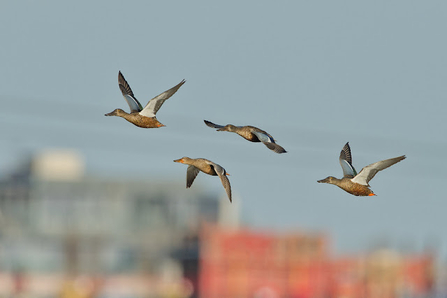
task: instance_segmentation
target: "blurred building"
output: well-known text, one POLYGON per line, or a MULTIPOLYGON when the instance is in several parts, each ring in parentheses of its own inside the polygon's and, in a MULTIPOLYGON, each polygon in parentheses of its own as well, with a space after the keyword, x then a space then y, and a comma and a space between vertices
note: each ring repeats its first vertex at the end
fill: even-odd
POLYGON ((0 183, 0 295, 2 282, 1 272, 54 273, 62 273, 74 276, 89 275, 133 274, 138 273, 169 278, 173 275, 182 275, 181 267, 172 264, 172 250, 181 246, 185 238, 198 233, 201 222, 216 222, 219 218, 219 201, 217 196, 211 193, 207 193, 197 185, 193 188, 186 190, 183 180, 176 183, 169 181, 155 181, 101 178, 84 175, 84 160, 77 152, 68 150, 44 151, 32 157, 13 173, 4 176, 0 183))
POLYGON ((200 266, 200 297, 232 297, 236 298, 253 297, 325 297, 325 291, 328 286, 327 271, 330 261, 328 239, 326 235, 317 233, 296 233, 285 235, 275 233, 257 232, 246 230, 228 230, 213 226, 207 226, 201 235, 200 266))
POLYGON ((362 256, 334 257, 331 252, 327 236, 319 233, 301 233, 285 234, 258 232, 247 230, 229 230, 214 226, 208 226, 203 230, 200 240, 200 297, 213 298, 227 297, 238 298, 264 297, 269 298, 365 298, 431 297, 435 289, 435 266, 432 254, 410 255, 401 255, 395 251, 381 250, 362 256))
POLYGON ((391 250, 382 249, 373 252, 365 256, 347 256, 335 259, 331 263, 330 278, 331 282, 329 290, 336 297, 381 297, 385 298, 404 297, 432 297, 435 292, 435 261, 433 257, 430 253, 417 255, 403 255, 391 250))
POLYGON ((230 204, 225 196, 220 198, 201 189, 199 184, 186 191, 184 182, 113 179, 85 175, 83 158, 76 151, 56 150, 36 154, 14 172, 3 176, 0 182, 0 297, 127 298, 154 297, 189 298, 408 298, 432 297, 436 276, 433 254, 405 255, 389 250, 379 250, 369 254, 357 256, 333 256, 329 237, 325 233, 297 232, 285 234, 240 228, 239 199, 230 204))

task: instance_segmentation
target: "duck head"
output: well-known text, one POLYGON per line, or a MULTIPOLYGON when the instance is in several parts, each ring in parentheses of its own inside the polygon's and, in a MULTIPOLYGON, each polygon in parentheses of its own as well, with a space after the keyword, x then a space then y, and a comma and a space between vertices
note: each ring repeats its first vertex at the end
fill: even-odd
POLYGON ((124 110, 117 108, 119 109, 116 109, 109 113, 105 114, 105 116, 121 116, 125 114, 127 114, 127 113, 123 111, 124 110))
POLYGON ((186 164, 191 160, 189 157, 182 157, 182 158, 174 160, 174 162, 176 162, 186 164))
POLYGON ((338 180, 338 179, 332 176, 328 176, 327 178, 320 180, 317 181, 318 183, 322 183, 335 184, 334 181, 337 180, 338 180))
POLYGON ((217 129, 217 131, 227 131, 231 132, 236 131, 236 126, 235 126, 231 124, 227 124, 227 125, 221 128, 217 129))

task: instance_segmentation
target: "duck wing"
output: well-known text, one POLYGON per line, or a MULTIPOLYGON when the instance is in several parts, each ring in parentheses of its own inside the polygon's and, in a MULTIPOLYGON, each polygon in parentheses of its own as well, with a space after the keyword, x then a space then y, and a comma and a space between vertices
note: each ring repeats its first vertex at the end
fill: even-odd
POLYGON ((179 88, 187 81, 183 80, 180 83, 168 90, 162 93, 151 99, 145 107, 140 112, 141 115, 148 117, 153 117, 155 116, 157 112, 166 100, 176 93, 179 88))
POLYGON ((356 176, 357 174, 356 170, 355 169, 352 164, 352 157, 349 142, 347 142, 344 146, 340 153, 339 160, 341 166, 343 170, 343 173, 344 177, 348 178, 352 178, 356 176))
POLYGON ((277 144, 275 142, 274 138, 269 134, 265 132, 257 130, 252 130, 251 132, 268 148, 273 151, 280 154, 281 153, 285 153, 287 152, 284 148, 277 144))
POLYGON ((196 167, 192 165, 189 165, 187 169, 187 179, 186 177, 187 182, 186 187, 189 188, 192 186, 193 182, 198 174, 200 170, 196 167))
POLYGON ((215 124, 209 121, 205 120, 204 119, 205 124, 209 127, 219 129, 224 127, 225 126, 215 124))
POLYGON ((377 162, 364 167, 353 179, 351 179, 352 182, 360 184, 369 186, 368 182, 374 177, 377 173, 378 172, 391 166, 398 162, 399 162, 406 158, 404 154, 403 156, 401 156, 377 162))
POLYGON ((284 149, 284 148, 279 145, 275 143, 271 143, 263 142, 264 145, 271 150, 279 154, 284 153, 288 152, 284 149))
POLYGON ((119 87, 121 91, 123 96, 128 104, 130 108, 131 112, 140 112, 143 108, 139 101, 136 99, 129 85, 120 71, 119 70, 118 79, 119 87))
POLYGON ((232 198, 231 187, 229 180, 227 177, 227 174, 225 169, 219 165, 215 163, 208 160, 205 161, 209 164, 209 165, 213 167, 214 170, 219 177, 224 188, 230 201, 231 202, 232 202, 232 198))

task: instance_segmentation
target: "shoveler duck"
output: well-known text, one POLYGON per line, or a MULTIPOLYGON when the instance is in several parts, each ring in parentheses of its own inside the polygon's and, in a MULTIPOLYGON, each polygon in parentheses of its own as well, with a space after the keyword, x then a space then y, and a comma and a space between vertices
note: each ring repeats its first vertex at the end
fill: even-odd
POLYGON ((277 144, 272 136, 265 131, 253 126, 237 126, 230 124, 224 126, 215 124, 209 121, 205 120, 204 121, 206 125, 213 128, 217 128, 217 131, 225 131, 232 132, 236 133, 247 140, 253 142, 261 142, 271 150, 277 153, 286 153, 287 151, 282 147, 277 144))
POLYGON ((405 155, 377 162, 364 167, 358 174, 352 164, 352 159, 350 147, 348 141, 343 148, 340 154, 339 161, 342 168, 344 177, 341 180, 331 176, 316 182, 334 184, 347 192, 356 196, 375 196, 368 183, 378 172, 391 166, 398 162, 399 162, 406 158, 405 155))
POLYGON ((120 71, 119 70, 118 79, 119 87, 132 112, 128 113, 119 108, 109 113, 105 114, 105 116, 116 116, 124 118, 129 122, 141 128, 157 128, 165 126, 157 120, 156 115, 157 112, 166 100, 172 96, 185 82, 185 80, 183 80, 178 84, 172 88, 158 95, 150 100, 144 108, 135 97, 129 85, 120 71))
POLYGON ((231 203, 232 201, 231 186, 229 180, 226 176, 229 175, 223 167, 211 161, 206 159, 200 158, 193 159, 188 157, 183 157, 173 161, 176 162, 186 164, 188 165, 187 172, 186 183, 186 187, 190 188, 197 175, 201 171, 209 175, 215 176, 219 176, 220 179, 230 201, 231 203))

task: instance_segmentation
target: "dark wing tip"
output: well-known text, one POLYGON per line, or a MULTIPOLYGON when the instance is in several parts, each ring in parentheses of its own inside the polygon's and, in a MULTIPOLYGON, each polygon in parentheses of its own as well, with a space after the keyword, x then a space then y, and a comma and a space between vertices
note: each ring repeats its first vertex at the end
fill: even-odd
POLYGON ((185 85, 186 81, 184 78, 182 81, 172 88, 175 88, 176 92, 184 83, 185 85))
POLYGON ((203 120, 206 125, 210 127, 213 127, 214 129, 215 124, 209 121, 205 120, 203 120))
POLYGON ((286 153, 288 152, 285 150, 285 149, 280 146, 277 146, 280 148, 278 148, 273 151, 279 154, 286 153))
POLYGON ((342 149, 340 153, 340 157, 338 158, 345 160, 352 166, 352 157, 350 148, 349 143, 350 142, 347 142, 342 149))
POLYGON ((401 155, 403 156, 396 157, 396 161, 397 159, 396 163, 401 161, 407 158, 406 157, 405 155, 401 155))
POLYGON ((125 81, 124 77, 121 71, 119 69, 118 77, 118 81, 119 83, 124 80, 125 81))
POLYGON ((287 152, 284 148, 277 144, 276 143, 264 142, 265 146, 268 147, 268 148, 276 153, 280 154, 283 153, 287 153, 287 152))
POLYGON ((118 76, 118 82, 121 92, 122 90, 123 95, 126 94, 130 95, 133 97, 134 97, 133 93, 130 87, 130 86, 122 74, 120 70, 118 76))
POLYGON ((213 128, 218 128, 216 129, 221 128, 223 127, 223 126, 215 124, 209 121, 205 120, 204 121, 204 122, 207 126, 213 128))
POLYGON ((165 100, 169 98, 176 93, 181 86, 187 81, 183 79, 182 81, 170 89, 165 91, 161 94, 165 93, 167 95, 165 99, 165 100))

